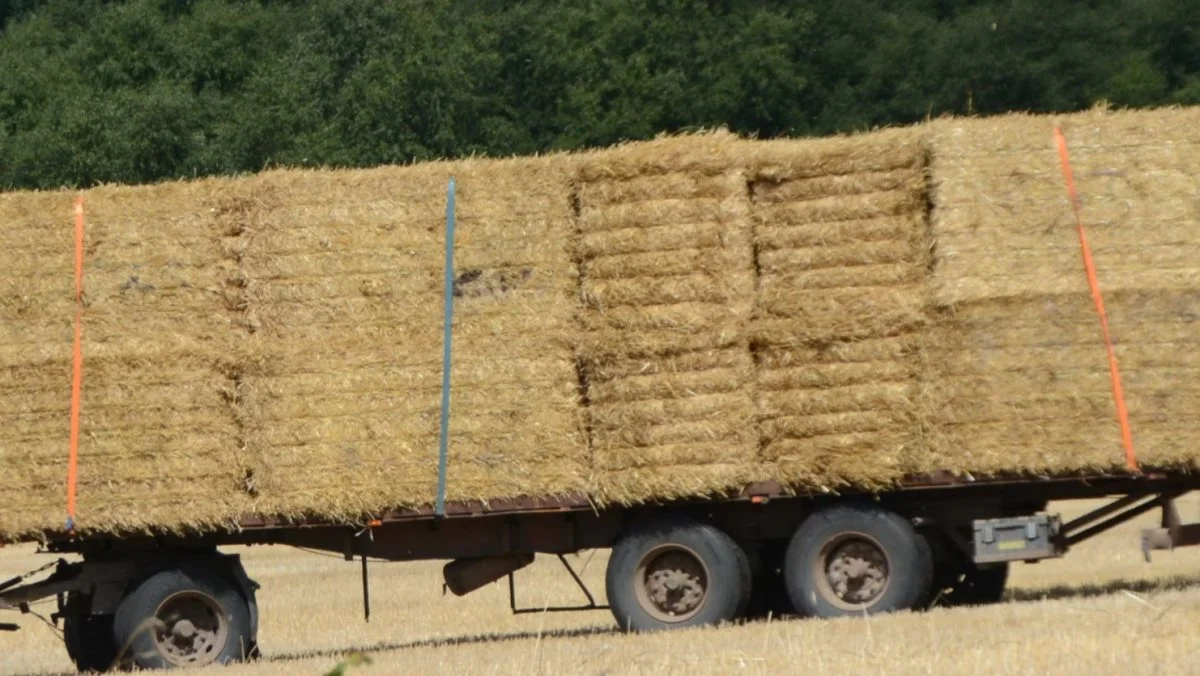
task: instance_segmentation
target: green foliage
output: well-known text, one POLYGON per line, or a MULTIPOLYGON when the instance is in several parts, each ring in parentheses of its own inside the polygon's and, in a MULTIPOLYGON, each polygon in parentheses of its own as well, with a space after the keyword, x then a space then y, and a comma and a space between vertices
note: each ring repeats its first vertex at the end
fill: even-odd
POLYGON ((0 189, 148 182, 186 176, 256 171, 272 165, 364 166, 479 153, 505 155, 604 145, 670 131, 722 125, 762 137, 823 134, 917 121, 938 114, 1077 110, 1102 100, 1129 106, 1200 103, 1200 17, 1191 0, 1096 0, 1053 4, 1034 0, 862 0, 783 2, 764 0, 523 0, 5 0, 0 9, 0 189))
POLYGON ((344 659, 338 662, 330 671, 326 672, 325 676, 345 676, 350 668, 366 665, 370 665, 372 661, 369 656, 359 653, 352 653, 344 659))

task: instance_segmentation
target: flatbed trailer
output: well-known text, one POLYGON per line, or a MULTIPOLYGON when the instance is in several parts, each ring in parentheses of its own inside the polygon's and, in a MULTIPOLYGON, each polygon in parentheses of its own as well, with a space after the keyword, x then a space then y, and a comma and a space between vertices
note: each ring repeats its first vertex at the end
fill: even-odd
POLYGON ((945 473, 911 478, 896 489, 879 493, 797 494, 777 482, 756 483, 721 498, 598 508, 583 496, 447 504, 439 514, 433 508, 390 511, 362 524, 287 521, 248 515, 236 529, 188 535, 164 533, 78 537, 63 533, 45 533, 46 553, 79 555, 79 562, 58 561, 0 584, 0 610, 28 612, 32 602, 56 596, 67 652, 81 671, 122 667, 185 667, 255 658, 258 651, 256 588, 236 555, 221 554, 219 547, 235 545, 284 545, 338 553, 362 566, 364 613, 370 612, 368 561, 445 560, 445 587, 458 596, 508 577, 511 607, 517 613, 513 573, 532 562, 536 554, 557 555, 589 601, 566 610, 609 607, 622 630, 643 631, 725 623, 772 612, 824 617, 995 602, 1002 597, 1010 562, 1061 557, 1077 544, 1153 509, 1162 512, 1161 527, 1143 530, 1141 546, 1148 560, 1151 551, 1200 543, 1200 524, 1182 524, 1173 502, 1200 485, 1200 474, 1167 472, 1047 477, 975 477, 945 473), (613 549, 606 574, 607 606, 600 606, 562 555, 586 549, 613 549), (1045 511, 1051 501, 1110 498, 1108 503, 1068 522, 1045 511))

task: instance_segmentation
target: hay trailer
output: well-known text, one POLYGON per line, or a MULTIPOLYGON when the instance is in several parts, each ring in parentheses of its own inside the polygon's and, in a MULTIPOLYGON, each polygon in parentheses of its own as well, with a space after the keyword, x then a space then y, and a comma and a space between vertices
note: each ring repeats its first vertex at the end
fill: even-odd
POLYGON ((598 510, 582 499, 446 504, 440 515, 432 509, 391 512, 363 527, 316 522, 299 523, 247 518, 236 529, 199 536, 50 537, 46 552, 77 555, 78 562, 59 561, 0 584, 0 609, 28 611, 32 602, 56 596, 67 650, 80 670, 104 670, 117 666, 173 668, 254 658, 258 651, 256 588, 237 557, 218 550, 227 545, 287 545, 338 553, 361 563, 364 612, 370 617, 368 561, 450 560, 444 567, 445 586, 458 596, 507 578, 513 612, 543 612, 518 607, 513 574, 541 554, 556 555, 579 586, 586 603, 556 610, 602 609, 563 555, 583 550, 612 548, 605 581, 608 605, 622 630, 645 631, 715 624, 774 613, 826 618, 930 607, 987 603, 1001 600, 1010 562, 1060 557, 1078 543, 1150 510, 1162 510, 1162 527, 1143 531, 1143 552, 1200 543, 1200 525, 1181 524, 1173 500, 1200 487, 1200 476, 1183 474, 1102 475, 1067 478, 996 478, 985 480, 942 474, 913 479, 897 490, 876 495, 794 496, 778 483, 756 483, 727 498, 598 510), (1107 498, 1112 502, 1066 523, 1045 509, 1050 501, 1107 498))

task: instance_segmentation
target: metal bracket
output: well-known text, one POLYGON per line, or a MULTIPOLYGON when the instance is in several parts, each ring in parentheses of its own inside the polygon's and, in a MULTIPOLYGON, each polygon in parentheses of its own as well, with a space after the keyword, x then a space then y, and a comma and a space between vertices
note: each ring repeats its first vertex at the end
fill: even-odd
POLYGON ((5 581, 0 587, 0 610, 15 609, 28 613, 28 605, 31 602, 76 589, 80 581, 83 564, 70 564, 61 559, 35 570, 5 581), (22 582, 47 570, 52 567, 56 568, 52 574, 39 582, 18 586, 22 582))
POLYGON ((1177 547, 1190 546, 1200 544, 1200 524, 1183 524, 1173 499, 1167 498, 1162 501, 1162 510, 1161 527, 1143 529, 1141 535, 1141 546, 1144 559, 1150 563, 1152 550, 1172 550, 1177 547))
POLYGON ((562 554, 556 554, 557 557, 587 599, 588 605, 572 606, 559 606, 539 608, 534 607, 526 608, 518 608, 516 599, 515 578, 514 574, 510 573, 508 579, 510 610, 514 614, 523 614, 545 612, 558 612, 600 610, 610 609, 608 605, 600 605, 596 603, 594 597, 581 578, 562 554))
POLYGON ((61 558, 53 562, 44 565, 36 569, 6 580, 0 584, 0 593, 13 587, 30 578, 57 566, 66 565, 66 560, 61 558))

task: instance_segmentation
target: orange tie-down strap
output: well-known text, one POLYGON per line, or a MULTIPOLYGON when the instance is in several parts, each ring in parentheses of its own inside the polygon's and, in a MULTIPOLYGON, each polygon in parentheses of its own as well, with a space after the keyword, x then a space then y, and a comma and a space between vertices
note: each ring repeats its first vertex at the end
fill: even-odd
POLYGON ((76 309, 74 327, 72 382, 71 398, 69 450, 67 480, 67 519, 66 526, 67 532, 75 529, 76 511, 77 478, 83 357, 82 349, 83 294, 84 230, 84 201, 81 195, 76 198, 74 211, 75 219, 75 289, 76 309))
POLYGON ((1089 287, 1100 321, 1107 354, 1113 395, 1124 448, 1127 468, 1132 471, 1137 471, 1138 467, 1118 363, 1111 338, 1107 316, 1092 254, 1087 238, 1081 215, 1080 205, 1071 167, 1066 139, 1061 129, 1056 126, 1054 133, 1069 197, 1075 218, 1080 242, 1083 261, 1089 287))

